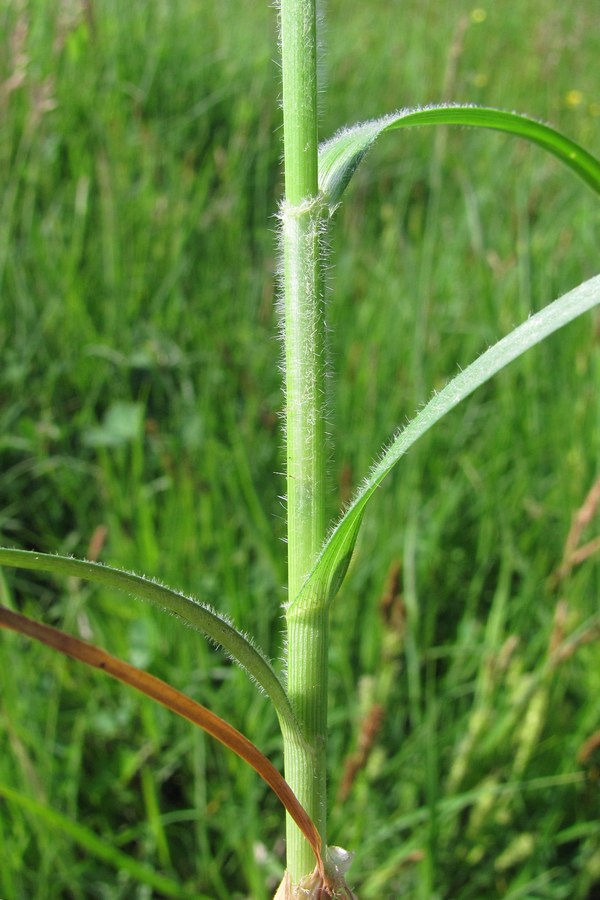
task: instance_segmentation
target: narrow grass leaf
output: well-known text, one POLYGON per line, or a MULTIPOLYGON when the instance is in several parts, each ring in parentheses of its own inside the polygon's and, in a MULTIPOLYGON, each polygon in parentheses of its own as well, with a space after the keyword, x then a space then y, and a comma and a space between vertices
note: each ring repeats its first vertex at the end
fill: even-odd
POLYGON ((521 114, 489 108, 464 105, 441 105, 414 109, 405 109, 381 118, 368 121, 340 131, 332 138, 321 145, 319 153, 319 187, 332 214, 339 203, 346 188, 362 159, 379 136, 385 132, 411 126, 440 125, 450 124, 490 129, 510 133, 538 145, 559 159, 587 183, 596 193, 600 193, 600 161, 575 142, 549 126, 521 114))
POLYGON ((297 735, 297 739, 301 740, 299 728, 284 687, 264 654, 241 632, 228 620, 209 606, 149 579, 98 563, 30 551, 0 548, 0 564, 14 567, 47 572, 56 575, 75 576, 139 598, 171 613, 224 648, 231 657, 240 664, 267 695, 274 705, 281 725, 297 735))
POLYGON ((254 744, 227 722, 162 680, 115 657, 98 647, 83 641, 60 630, 40 623, 0 606, 0 626, 20 633, 40 642, 65 655, 99 669, 117 680, 132 687, 200 727, 250 765, 275 793, 307 839, 315 854, 319 871, 323 869, 320 851, 321 840, 318 830, 279 772, 254 744))
POLYGON ((291 607, 309 608, 321 603, 324 596, 329 603, 339 589, 347 570, 367 503, 384 479, 409 448, 436 423, 479 387, 529 349, 600 302, 600 275, 597 275, 561 297, 531 317, 490 348, 432 397, 426 405, 408 425, 398 433, 373 467, 347 509, 330 534, 312 572, 301 591, 291 603, 291 607))
POLYGON ((17 805, 45 824, 50 830, 62 832, 67 835, 86 852, 109 865, 119 872, 124 872, 139 884, 147 885, 166 897, 179 898, 186 900, 208 900, 190 889, 185 888, 172 879, 157 872, 111 845, 78 822, 5 784, 0 783, 0 797, 17 805))

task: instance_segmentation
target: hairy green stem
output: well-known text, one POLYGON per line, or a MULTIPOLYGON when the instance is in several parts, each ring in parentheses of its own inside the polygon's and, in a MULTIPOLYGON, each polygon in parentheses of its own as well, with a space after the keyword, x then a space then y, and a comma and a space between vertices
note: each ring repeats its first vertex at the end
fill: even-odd
MULTIPOLYGON (((288 587, 290 602, 297 596, 314 564, 323 541, 325 529, 325 331, 321 269, 321 228, 323 206, 318 195, 316 0, 281 0, 280 18, 282 58, 285 179, 285 198, 281 212, 281 236, 285 347, 288 532, 288 587)), ((296 609, 288 617, 288 694, 308 747, 284 741, 286 780, 317 826, 325 843, 326 807, 325 759, 327 692, 327 614, 321 609, 306 615, 296 609)), ((287 865, 292 884, 296 884, 315 867, 312 851, 294 822, 287 818, 287 865)))
MULTIPOLYGON (((282 206, 285 311, 288 526, 288 586, 290 602, 297 596, 314 564, 323 541, 325 525, 325 445, 324 382, 325 378, 323 300, 319 272, 320 240, 319 235, 320 201, 309 201, 296 207, 282 206)), ((327 612, 322 604, 315 604, 309 612, 294 606, 287 615, 288 663, 288 696, 309 748, 284 742, 286 778, 302 804, 311 816, 325 841, 325 763, 327 684, 327 612)), ((288 869, 294 885, 314 867, 311 849, 295 824, 288 817, 287 836, 288 869)))
POLYGON ((285 306, 286 435, 287 451, 288 553, 288 581, 290 602, 296 597, 313 566, 324 539, 325 521, 325 476, 326 454, 325 411, 325 330, 322 288, 320 274, 320 201, 315 200, 293 207, 283 204, 281 216, 283 248, 283 271, 285 306))

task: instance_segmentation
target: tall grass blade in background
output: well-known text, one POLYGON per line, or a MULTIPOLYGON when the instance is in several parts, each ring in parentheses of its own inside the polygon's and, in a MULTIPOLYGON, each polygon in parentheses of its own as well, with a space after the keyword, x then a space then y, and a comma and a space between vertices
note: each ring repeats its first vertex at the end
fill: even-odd
POLYGON ((136 884, 150 887, 167 897, 182 898, 182 900, 212 900, 212 898, 190 891, 173 880, 158 873, 149 866, 141 864, 133 857, 120 851, 108 841, 102 840, 90 829, 36 800, 19 792, 9 785, 0 784, 0 797, 31 814, 53 834, 67 834, 82 851, 92 859, 103 860, 115 873, 125 873, 134 879, 136 884))

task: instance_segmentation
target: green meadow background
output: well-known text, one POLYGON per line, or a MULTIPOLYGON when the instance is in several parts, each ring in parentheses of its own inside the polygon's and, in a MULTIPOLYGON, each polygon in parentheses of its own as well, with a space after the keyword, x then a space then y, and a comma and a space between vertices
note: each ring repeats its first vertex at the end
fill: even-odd
MULTIPOLYGON (((229 613, 275 659, 280 658, 285 575, 281 381, 277 315, 275 214, 282 191, 276 12, 269 3, 244 0, 4 0, 0 5, 0 526, 3 545, 95 558, 158 578, 229 613)), ((600 591, 598 495, 588 495, 600 474, 600 317, 590 313, 525 356, 455 411, 410 453, 372 502, 349 577, 331 615, 330 841, 357 852, 350 876, 362 900, 598 899, 600 895, 600 591), (564 553, 571 522, 579 515, 578 554, 564 553)), ((332 230, 329 310, 331 371, 331 516, 335 515, 390 436, 445 380, 534 311, 598 271, 598 198, 540 150, 489 132, 423 129, 387 136, 362 165, 332 230)), ((165 897, 262 900, 272 895, 283 869, 283 811, 252 771, 202 733, 108 679, 14 634, 0 634, 0 897, 4 900, 142 900, 165 897)), ((600 42, 597 0, 503 0, 478 6, 462 0, 328 0, 322 71, 322 132, 407 105, 456 100, 500 106, 548 120, 595 153, 600 152, 600 42)), ((168 680, 243 730, 280 767, 281 747, 275 717, 266 700, 222 654, 166 616, 129 598, 78 582, 5 569, 0 580, 2 603, 84 637, 168 680)))

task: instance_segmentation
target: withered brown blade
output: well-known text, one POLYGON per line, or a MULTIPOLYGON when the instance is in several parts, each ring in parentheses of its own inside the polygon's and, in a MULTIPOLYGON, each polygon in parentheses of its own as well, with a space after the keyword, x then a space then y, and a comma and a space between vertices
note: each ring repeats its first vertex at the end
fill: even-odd
POLYGON ((0 606, 0 626, 21 633, 42 643, 65 655, 99 669, 116 679, 134 688, 202 728, 248 763, 273 790, 305 836, 315 854, 319 871, 324 871, 320 850, 321 840, 316 827, 280 773, 264 755, 242 734, 221 718, 162 680, 115 657, 100 648, 65 633, 58 629, 40 623, 0 606))

